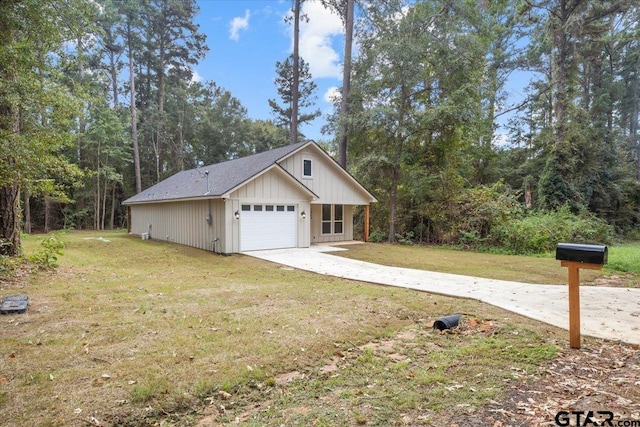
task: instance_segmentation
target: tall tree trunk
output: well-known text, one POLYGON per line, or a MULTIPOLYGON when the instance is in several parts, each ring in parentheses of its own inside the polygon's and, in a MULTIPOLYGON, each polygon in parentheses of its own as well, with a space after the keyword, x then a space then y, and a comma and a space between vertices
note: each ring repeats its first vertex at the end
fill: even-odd
POLYGON ((390 193, 390 206, 389 227, 388 240, 391 244, 396 241, 396 233, 397 211, 397 193, 399 184, 400 176, 400 167, 399 162, 393 165, 391 186, 390 193))
POLYGON ((170 48, 170 36, 166 33, 171 25, 170 11, 166 9, 169 2, 161 7, 160 13, 161 17, 160 23, 161 27, 159 31, 158 40, 157 88, 158 92, 157 104, 158 108, 158 114, 156 126, 156 136, 155 140, 156 146, 156 178, 157 182, 161 182, 165 153, 165 140, 164 142, 165 124, 164 110, 165 104, 166 80, 165 70, 168 68, 167 61, 167 56, 170 55, 168 51, 170 48))
POLYGON ((27 234, 31 234, 32 230, 31 218, 30 201, 30 193, 28 187, 25 186, 24 191, 23 209, 24 213, 24 232, 27 234))
POLYGON ((300 69, 299 62, 299 34, 300 12, 302 0, 294 0, 294 22, 293 45, 293 72, 292 95, 291 118, 291 144, 294 144, 298 142, 298 118, 299 78, 300 69))
POLYGON ((156 137, 156 178, 157 182, 161 182, 161 176, 163 159, 164 121, 165 82, 165 75, 164 71, 165 67, 164 63, 165 57, 164 47, 162 45, 160 49, 158 73, 158 117, 156 137))
MULTIPOLYGON (((554 131, 556 148, 565 149, 565 145, 569 124, 567 117, 570 93, 568 85, 569 81, 569 60, 571 45, 570 35, 567 27, 570 16, 575 6, 571 5, 571 0, 560 0, 559 21, 556 25, 554 37, 557 51, 553 63, 556 81, 554 97, 555 97, 554 131)), ((578 4, 581 0, 575 0, 578 4)))
POLYGON ((94 194, 95 201, 94 202, 94 214, 93 229, 95 230, 99 230, 100 216, 100 210, 101 212, 100 205, 101 201, 100 196, 101 191, 100 190, 100 181, 98 177, 96 187, 94 194))
MULTIPOLYGON (((11 256, 17 256, 21 255, 20 224, 20 214, 19 199, 20 187, 17 180, 13 183, 8 184, 0 189, 0 255, 11 256)), ((10 161, 9 166, 14 162, 10 161)))
POLYGON ((116 190, 117 184, 114 180, 112 188, 111 202, 110 223, 110 229, 113 230, 114 228, 115 215, 116 195, 116 190))
MULTIPOLYGON (((637 165, 637 178, 640 182, 640 135, 638 134, 640 126, 640 113, 639 109, 640 105, 640 83, 633 86, 632 103, 632 113, 629 122, 629 137, 631 141, 631 146, 636 148, 637 165)), ((640 61, 636 61, 636 82, 640 74, 640 61)))
POLYGON ((177 166, 179 171, 184 171, 184 161, 186 149, 185 147, 184 130, 183 120, 184 114, 179 114, 179 121, 177 126, 178 128, 178 145, 177 149, 178 153, 176 153, 177 166))
MULTIPOLYGON (((18 174, 14 172, 9 182, 0 188, 0 255, 11 256, 18 256, 22 253, 20 234, 20 207, 19 203, 20 195, 20 178, 18 174)), ((17 136, 20 132, 20 112, 17 107, 9 104, 0 104, 0 115, 11 118, 8 133, 17 136)), ((2 159, 8 167, 8 170, 14 170, 15 161, 13 157, 9 156, 9 158, 2 159)), ((13 71, 3 69, 4 65, 0 63, 0 74, 10 73, 13 71)))
MULTIPOLYGON (((81 167, 83 166, 84 158, 83 136, 86 132, 86 119, 83 111, 79 118, 79 129, 77 141, 77 157, 78 163, 81 167)), ((84 84, 85 69, 84 68, 84 52, 82 40, 81 35, 77 39, 77 53, 78 73, 78 77, 81 83, 84 84)), ((43 113, 43 119, 47 116, 43 113)))
POLYGON ((106 229, 105 228, 106 208, 108 187, 108 182, 106 178, 105 180, 103 190, 102 212, 101 218, 100 229, 102 230, 106 229))
POLYGON ((109 66, 111 77, 112 90, 113 102, 113 107, 116 111, 119 107, 118 84, 118 75, 116 63, 115 53, 110 49, 109 56, 109 60, 110 62, 109 66))
POLYGON ((574 209, 578 209, 581 202, 581 196, 575 188, 575 169, 572 159, 575 144, 569 134, 571 130, 571 118, 570 105, 574 98, 575 72, 575 59, 573 53, 576 42, 572 39, 570 21, 573 15, 579 13, 576 9, 582 4, 584 0, 559 0, 556 8, 550 11, 551 28, 553 45, 551 63, 551 70, 554 77, 553 102, 553 128, 554 140, 550 155, 547 160, 539 184, 541 206, 548 209, 556 209, 566 204, 570 205, 574 209))
POLYGON ((347 168, 347 137, 348 129, 346 120, 348 113, 348 106, 350 94, 352 59, 353 30, 354 20, 354 0, 347 0, 346 6, 345 27, 345 42, 344 53, 343 76, 342 95, 340 109, 339 149, 338 158, 338 162, 343 168, 347 168))
POLYGON ((135 84, 135 75, 133 55, 132 44, 132 34, 130 22, 127 22, 127 33, 129 65, 130 100, 131 120, 131 132, 134 155, 134 169, 136 189, 136 193, 140 193, 142 190, 140 163, 140 156, 138 140, 137 119, 136 97, 135 84))
POLYGON ((47 233, 50 231, 50 226, 49 222, 50 216, 50 199, 47 195, 44 198, 45 207, 44 214, 44 232, 47 233))

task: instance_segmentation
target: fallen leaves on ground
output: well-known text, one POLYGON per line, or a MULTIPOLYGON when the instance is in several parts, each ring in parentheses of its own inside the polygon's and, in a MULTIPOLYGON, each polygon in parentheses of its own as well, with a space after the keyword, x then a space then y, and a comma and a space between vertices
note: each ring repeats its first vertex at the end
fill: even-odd
MULTIPOLYGON (((607 418, 600 411, 611 411, 614 415, 614 426, 617 421, 640 421, 640 359, 639 346, 608 342, 601 340, 593 340, 589 345, 580 350, 564 350, 557 358, 550 362, 535 377, 524 372, 517 372, 518 381, 513 383, 507 391, 505 398, 466 414, 442 414, 445 420, 443 425, 488 426, 557 426, 555 418, 559 411, 585 411, 580 421, 584 423, 587 411, 593 411, 593 421, 600 425, 607 418)), ((571 415, 571 425, 575 425, 575 415, 571 415)))

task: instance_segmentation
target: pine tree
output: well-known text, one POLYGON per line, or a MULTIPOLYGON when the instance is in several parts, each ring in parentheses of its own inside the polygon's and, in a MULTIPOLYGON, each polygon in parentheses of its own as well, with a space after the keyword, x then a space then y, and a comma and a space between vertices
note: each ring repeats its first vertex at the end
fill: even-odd
MULTIPOLYGON (((281 105, 275 99, 269 99, 269 105, 275 117, 276 124, 291 130, 292 123, 296 122, 298 125, 309 122, 320 116, 321 112, 317 109, 309 113, 300 113, 299 110, 297 117, 293 112, 293 107, 295 95, 294 90, 295 85, 294 79, 293 54, 283 62, 276 62, 276 70, 277 76, 275 81, 282 103, 281 105)), ((314 106, 316 97, 314 95, 317 86, 313 81, 309 69, 309 65, 300 57, 299 83, 298 90, 298 107, 301 109, 314 106)))

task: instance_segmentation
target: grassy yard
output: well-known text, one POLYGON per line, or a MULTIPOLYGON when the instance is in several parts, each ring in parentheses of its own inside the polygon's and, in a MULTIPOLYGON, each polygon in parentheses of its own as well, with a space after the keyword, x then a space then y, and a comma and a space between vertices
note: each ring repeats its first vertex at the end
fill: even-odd
MULTIPOLYGON (((510 384, 523 384, 541 373, 541 366, 566 351, 567 332, 480 303, 314 275, 239 255, 225 256, 173 244, 143 240, 118 232, 74 232, 60 235, 67 245, 56 272, 40 272, 15 281, 0 283, 0 295, 27 293, 31 301, 27 314, 0 316, 0 426, 120 425, 124 426, 307 425, 439 425, 446 415, 465 413, 504 397, 510 384), (450 313, 464 313, 461 327, 445 335, 431 330, 433 320, 450 313)), ((458 273, 473 274, 505 269, 469 254, 446 253, 451 265, 470 269, 458 273)), ((417 248, 374 246, 358 245, 349 253, 375 261, 387 259, 385 252, 408 257, 417 248)), ((565 274, 551 259, 525 258, 515 271, 530 262, 526 280, 539 281, 545 270, 558 269, 558 282, 565 274)), ((25 240, 26 252, 38 250, 37 235, 25 240)), ((424 248, 421 256, 414 252, 415 262, 431 260, 433 254, 424 248)), ((584 338, 584 347, 602 342, 584 338)))
MULTIPOLYGON (((379 244, 349 245, 349 251, 336 253, 336 255, 387 265, 410 268, 528 283, 549 284, 567 284, 567 272, 555 258, 554 254, 538 257, 468 252, 438 247, 411 246, 379 244)), ((586 285, 595 284, 634 287, 640 287, 640 243, 630 243, 609 247, 608 263, 603 270, 581 270, 581 284, 586 285)))

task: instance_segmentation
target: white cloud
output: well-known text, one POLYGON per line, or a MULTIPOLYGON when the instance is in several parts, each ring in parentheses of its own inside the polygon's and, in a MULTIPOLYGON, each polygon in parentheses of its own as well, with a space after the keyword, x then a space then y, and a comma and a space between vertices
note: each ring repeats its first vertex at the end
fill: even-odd
POLYGON ((340 88, 336 87, 337 86, 332 86, 327 89, 323 96, 324 101, 328 103, 329 104, 337 104, 341 99, 342 94, 340 88))
POLYGON ((232 20, 230 24, 229 37, 231 40, 238 41, 239 39, 239 33, 241 30, 245 30, 249 28, 250 11, 246 8, 244 17, 236 17, 232 20))
MULTIPOLYGON (((332 38, 344 34, 343 24, 340 17, 331 10, 325 7, 318 1, 306 1, 303 5, 303 12, 308 18, 308 22, 302 21, 300 25, 299 51, 301 56, 309 65, 313 78, 341 78, 342 74, 340 56, 332 46, 332 38)), ((293 35, 293 24, 290 23, 290 34, 293 35)))
POLYGON ((192 69, 192 76, 191 81, 196 82, 202 82, 203 80, 203 78, 196 70, 192 69))

